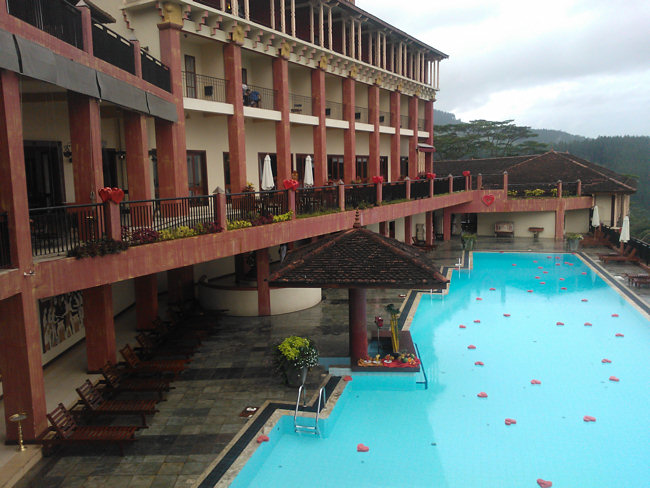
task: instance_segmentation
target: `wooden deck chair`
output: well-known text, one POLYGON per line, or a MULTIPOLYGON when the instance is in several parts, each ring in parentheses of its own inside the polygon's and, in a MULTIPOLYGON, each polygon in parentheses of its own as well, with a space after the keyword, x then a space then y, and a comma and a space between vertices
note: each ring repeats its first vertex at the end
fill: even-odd
POLYGON ((640 258, 636 256, 637 249, 632 247, 627 248, 632 250, 628 252, 623 254, 615 255, 608 256, 608 255, 599 256, 599 258, 603 263, 616 262, 636 262, 640 261, 640 258))
POLYGON ((105 400, 100 393, 89 380, 86 380, 76 391, 81 399, 81 404, 84 408, 79 413, 97 416, 104 415, 140 415, 143 427, 147 427, 146 415, 152 415, 158 412, 155 400, 105 400))
POLYGON ((116 366, 108 362, 101 371, 104 378, 103 382, 106 386, 106 390, 112 394, 117 394, 121 392, 130 392, 145 393, 150 392, 158 394, 158 401, 162 401, 164 398, 163 394, 171 389, 170 383, 171 379, 159 378, 132 378, 125 374, 121 374, 116 366))
POLYGON ((135 426, 78 426, 70 412, 65 408, 63 404, 59 403, 58 407, 46 415, 51 425, 37 440, 44 448, 44 455, 49 454, 55 445, 100 444, 117 444, 123 457, 124 455, 124 445, 135 441, 135 433, 139 427, 135 426))
POLYGON ((140 346, 138 349, 141 357, 144 359, 168 357, 181 357, 187 359, 194 354, 198 346, 196 345, 189 345, 182 343, 176 343, 171 339, 168 344, 167 342, 160 344, 154 341, 151 336, 141 333, 136 336, 136 339, 140 346))
POLYGON ((139 359, 131 347, 128 344, 123 348, 119 350, 125 361, 125 366, 131 373, 160 374, 169 374, 175 377, 187 368, 188 360, 183 359, 179 360, 163 360, 143 361, 139 359))

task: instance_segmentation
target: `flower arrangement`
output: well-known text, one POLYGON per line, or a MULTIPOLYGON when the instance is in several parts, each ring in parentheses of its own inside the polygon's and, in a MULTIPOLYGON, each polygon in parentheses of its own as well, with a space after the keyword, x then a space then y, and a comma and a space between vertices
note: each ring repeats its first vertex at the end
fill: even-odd
POLYGON ((293 211, 289 210, 288 212, 278 215, 273 216, 272 221, 273 223, 280 222, 290 221, 292 219, 293 215, 293 211))
POLYGON ((283 181, 283 185, 285 189, 290 190, 290 189, 295 191, 298 187, 299 186, 299 182, 297 180, 293 179, 286 179, 283 181))
POLYGON ((466 177, 470 176, 471 172, 468 170, 466 170, 462 172, 462 174, 465 178, 466 177))
POLYGON ((384 179, 384 178, 382 175, 372 176, 372 182, 376 184, 381 183, 383 183, 384 179))
POLYGON ((583 239, 583 235, 579 233, 567 233, 565 236, 567 240, 581 240, 583 239))
POLYGON ((252 223, 250 221, 246 220, 238 220, 234 221, 227 221, 227 230, 233 230, 245 228, 250 227, 252 227, 252 223))
POLYGON ((276 370, 283 375, 285 381, 288 381, 289 370, 299 371, 305 368, 310 368, 318 365, 319 353, 314 343, 311 339, 297 336, 291 336, 286 338, 274 348, 275 355, 274 362, 276 370))
POLYGON ((125 250, 128 249, 128 243, 123 241, 118 241, 107 238, 102 238, 97 240, 89 241, 68 251, 67 257, 74 257, 77 259, 81 259, 87 257, 91 257, 104 256, 108 254, 116 254, 125 250))
POLYGON ((431 172, 427 172, 425 176, 426 176, 426 179, 433 180, 436 178, 436 174, 431 172))
POLYGON ((251 182, 247 182, 246 186, 242 189, 242 192, 246 193, 255 192, 255 187, 253 183, 251 182))

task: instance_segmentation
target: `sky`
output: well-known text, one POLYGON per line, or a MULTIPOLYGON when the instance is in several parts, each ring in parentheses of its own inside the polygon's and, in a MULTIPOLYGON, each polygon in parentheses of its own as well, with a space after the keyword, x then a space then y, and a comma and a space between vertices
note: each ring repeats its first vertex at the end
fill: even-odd
POLYGON ((436 109, 451 112, 464 121, 479 119, 496 120, 514 119, 515 123, 535 128, 556 129, 589 137, 623 135, 650 135, 650 0, 492 0, 405 0, 401 3, 390 0, 357 0, 356 5, 450 56, 440 63, 440 88, 435 105, 436 109))

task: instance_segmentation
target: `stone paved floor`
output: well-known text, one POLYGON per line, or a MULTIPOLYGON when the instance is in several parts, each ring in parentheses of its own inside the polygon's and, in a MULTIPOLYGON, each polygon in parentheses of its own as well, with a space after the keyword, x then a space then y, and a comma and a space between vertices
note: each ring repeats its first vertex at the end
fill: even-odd
MULTIPOLYGON (((202 473, 246 422, 239 414, 246 406, 260 406, 266 400, 295 402, 296 390, 283 385, 271 368, 271 352, 273 344, 290 334, 307 335, 315 339, 323 357, 347 357, 347 292, 343 290, 323 290, 325 298, 321 304, 304 311, 272 317, 246 318, 221 317, 214 333, 195 355, 190 368, 173 383, 175 387, 159 405, 160 412, 151 418, 150 428, 139 431, 137 443, 126 449, 126 455, 122 458, 114 447, 104 449, 70 448, 40 461, 16 486, 22 488, 29 487, 156 488, 193 486, 202 473)), ((498 239, 480 238, 477 250, 519 250, 562 251, 562 245, 550 240, 517 239, 509 241, 498 239)), ((368 290, 368 319, 381 313, 388 303, 400 304, 402 300, 398 295, 405 290, 368 290)), ((459 242, 442 243, 431 255, 441 264, 454 266, 460 253, 459 242)), ((308 388, 313 392, 324 378, 323 371, 317 368, 309 374, 308 388)), ((613 264, 606 267, 616 275, 626 272, 638 272, 638 268, 625 264, 613 264)), ((650 292, 647 288, 633 291, 641 294, 646 303, 650 303, 650 292)), ((591 256, 604 249, 587 250, 591 256)), ((120 423, 129 423, 127 419, 120 419, 120 423)))

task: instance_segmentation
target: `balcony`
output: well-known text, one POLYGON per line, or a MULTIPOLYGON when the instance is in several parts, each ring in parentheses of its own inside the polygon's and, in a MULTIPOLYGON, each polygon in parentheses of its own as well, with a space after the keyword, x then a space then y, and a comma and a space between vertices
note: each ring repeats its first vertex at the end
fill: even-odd
POLYGON ((391 124, 390 112, 380 111, 379 114, 379 124, 382 126, 390 126, 391 124))
POLYGON ((355 122, 365 123, 367 124, 369 119, 368 116, 368 109, 367 107, 363 107, 355 106, 355 122))
POLYGON ((406 129, 410 129, 410 117, 407 115, 400 115, 400 127, 406 129))
POLYGON ((418 131, 425 131, 425 119, 423 118, 419 118, 418 121, 418 131))
POLYGON ((276 103, 276 91, 272 89, 260 86, 248 84, 247 87, 247 91, 243 93, 244 101, 244 106, 254 107, 269 110, 277 110, 276 103))
POLYGON ((184 95, 185 97, 199 99, 216 102, 226 102, 226 91, 225 80, 209 76, 185 72, 182 72, 184 95))
POLYGON ((290 109, 291 113, 295 113, 307 115, 312 115, 312 98, 305 96, 289 93, 289 99, 290 109))
POLYGON ((325 114, 327 118, 335 119, 339 120, 343 120, 343 107, 342 103, 326 100, 326 105, 325 114))

